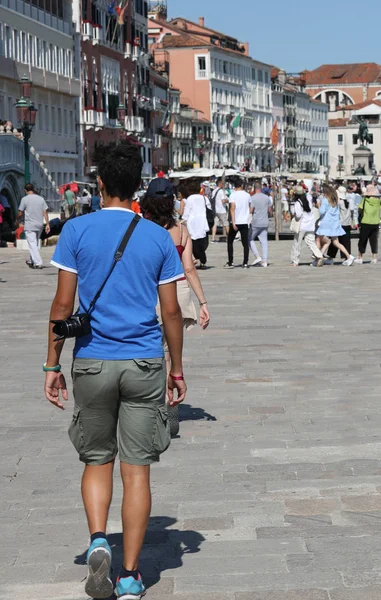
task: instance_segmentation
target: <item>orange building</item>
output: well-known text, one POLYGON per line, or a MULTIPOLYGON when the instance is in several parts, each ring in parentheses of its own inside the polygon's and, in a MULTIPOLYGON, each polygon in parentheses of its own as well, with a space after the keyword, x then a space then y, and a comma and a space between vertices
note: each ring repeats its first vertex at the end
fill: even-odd
POLYGON ((181 90, 181 104, 191 107, 202 113, 204 119, 212 123, 212 139, 209 166, 227 165, 236 167, 245 164, 259 170, 271 169, 274 162, 274 154, 270 136, 273 125, 271 99, 271 67, 250 58, 248 45, 233 37, 207 27, 202 16, 197 24, 185 18, 177 18, 167 22, 163 13, 149 19, 148 29, 151 52, 154 58, 155 68, 164 71, 169 78, 170 85, 181 90))

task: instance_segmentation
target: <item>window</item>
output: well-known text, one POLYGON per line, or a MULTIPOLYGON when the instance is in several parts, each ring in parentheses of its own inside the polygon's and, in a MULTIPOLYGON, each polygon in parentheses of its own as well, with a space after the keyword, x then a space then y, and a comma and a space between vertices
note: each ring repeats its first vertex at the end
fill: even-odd
MULTIPOLYGON (((49 131, 49 125, 50 121, 49 116, 49 106, 47 105, 45 105, 45 108, 44 113, 45 113, 44 117, 45 131, 49 131)), ((40 120, 42 121, 42 117, 40 120)))
POLYGON ((64 109, 64 128, 63 133, 66 135, 68 135, 68 113, 66 109, 64 109))
POLYGON ((55 107, 52 107, 51 110, 51 129, 52 133, 56 133, 56 111, 55 107))
POLYGON ((338 145, 343 145, 343 134, 338 134, 338 145))
POLYGON ((265 83, 268 84, 269 82, 269 74, 266 70, 265 72, 265 83))
POLYGON ((38 107, 38 115, 37 119, 38 125, 39 130, 42 131, 43 125, 42 107, 42 104, 39 104, 38 107))
MULTIPOLYGON (((206 71, 206 58, 204 57, 198 57, 198 65, 199 71, 206 71)), ((226 72, 226 64, 224 61, 224 72, 226 72)))
POLYGON ((258 81, 262 83, 263 81, 263 72, 262 70, 258 70, 258 81))
POLYGON ((357 134, 353 134, 352 139, 353 137, 353 144, 356 145, 358 144, 358 136, 357 134))
POLYGON ((255 81, 256 79, 256 69, 254 68, 252 68, 252 81, 255 81))

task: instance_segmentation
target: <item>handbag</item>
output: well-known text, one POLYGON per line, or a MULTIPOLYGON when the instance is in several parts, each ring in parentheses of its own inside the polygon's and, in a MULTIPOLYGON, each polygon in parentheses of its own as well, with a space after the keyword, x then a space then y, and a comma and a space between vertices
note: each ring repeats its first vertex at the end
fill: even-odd
POLYGON ((214 211, 208 207, 206 202, 206 198, 204 197, 205 206, 206 210, 206 218, 208 223, 209 229, 212 229, 214 225, 214 220, 215 218, 214 211))
POLYGON ((63 320, 53 320, 50 322, 54 325, 53 332, 56 336, 55 341, 61 341, 68 338, 80 338, 91 334, 91 314, 95 305, 114 270, 117 264, 122 258, 127 245, 138 223, 141 219, 140 215, 135 214, 115 254, 112 265, 106 277, 87 309, 81 314, 78 309, 76 313, 67 319, 63 320))
POLYGON ((301 218, 298 221, 294 215, 293 217, 290 224, 290 231, 293 233, 299 233, 300 231, 301 218))

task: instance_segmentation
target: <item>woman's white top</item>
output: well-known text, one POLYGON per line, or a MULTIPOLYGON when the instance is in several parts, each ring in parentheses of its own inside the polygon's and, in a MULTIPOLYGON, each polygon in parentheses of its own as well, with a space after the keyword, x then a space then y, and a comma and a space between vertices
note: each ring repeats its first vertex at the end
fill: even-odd
POLYGON ((314 214, 312 210, 312 200, 307 196, 308 202, 312 212, 307 212, 303 210, 303 207, 301 202, 297 200, 294 205, 295 215, 296 219, 300 222, 300 231, 309 232, 315 232, 315 218, 314 214))
POLYGON ((204 238, 209 230, 209 227, 206 216, 206 206, 211 209, 210 201, 200 194, 192 195, 187 198, 182 220, 186 221, 188 231, 192 240, 204 238))

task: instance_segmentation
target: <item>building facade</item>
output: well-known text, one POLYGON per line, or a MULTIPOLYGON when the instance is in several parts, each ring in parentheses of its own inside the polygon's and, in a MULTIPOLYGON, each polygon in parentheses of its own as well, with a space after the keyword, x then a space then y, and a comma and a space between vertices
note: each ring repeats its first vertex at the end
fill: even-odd
POLYGON ((276 154, 276 167, 280 170, 285 170, 310 173, 327 171, 329 163, 328 112, 328 106, 319 101, 313 99, 305 92, 303 80, 298 77, 288 75, 280 69, 272 68, 273 119, 278 128, 278 146, 276 154))
POLYGON ((353 176, 358 165, 354 154, 360 143, 358 139, 359 121, 363 118, 367 124, 370 136, 370 141, 367 146, 371 152, 370 161, 368 167, 370 171, 378 172, 381 168, 381 100, 373 100, 354 105, 347 106, 344 110, 338 111, 329 122, 330 158, 330 173, 332 177, 348 177, 353 176))
POLYGON ((212 145, 207 167, 226 165, 238 167, 247 164, 254 170, 271 169, 274 163, 274 154, 270 138, 273 125, 271 99, 271 67, 252 59, 249 55, 248 45, 240 42, 235 38, 213 30, 207 27, 202 17, 197 24, 182 18, 166 20, 163 12, 149 20, 149 37, 154 63, 166 67, 171 86, 181 90, 181 104, 191 107, 201 112, 204 118, 212 123, 212 145))
POLYGON ((152 94, 150 84, 150 72, 148 56, 148 34, 147 25, 148 5, 146 0, 122 3, 117 11, 116 6, 105 0, 82 0, 82 4, 74 2, 76 8, 74 18, 81 37, 81 91, 80 114, 81 142, 85 177, 90 175, 94 168, 92 156, 97 146, 114 142, 130 136, 136 137, 141 143, 141 150, 144 163, 143 174, 148 178, 152 173, 152 137, 151 124, 152 94), (118 118, 119 108, 124 108, 126 116, 122 124, 118 118))
POLYGON ((33 82, 32 99, 38 111, 31 142, 50 179, 57 186, 74 179, 78 171, 77 110, 80 93, 80 84, 78 70, 79 60, 73 28, 72 7, 71 0, 63 0, 59 3, 46 0, 2 0, 0 8, 0 120, 10 121, 17 127, 17 120, 15 104, 19 96, 18 80, 25 75, 33 82))

